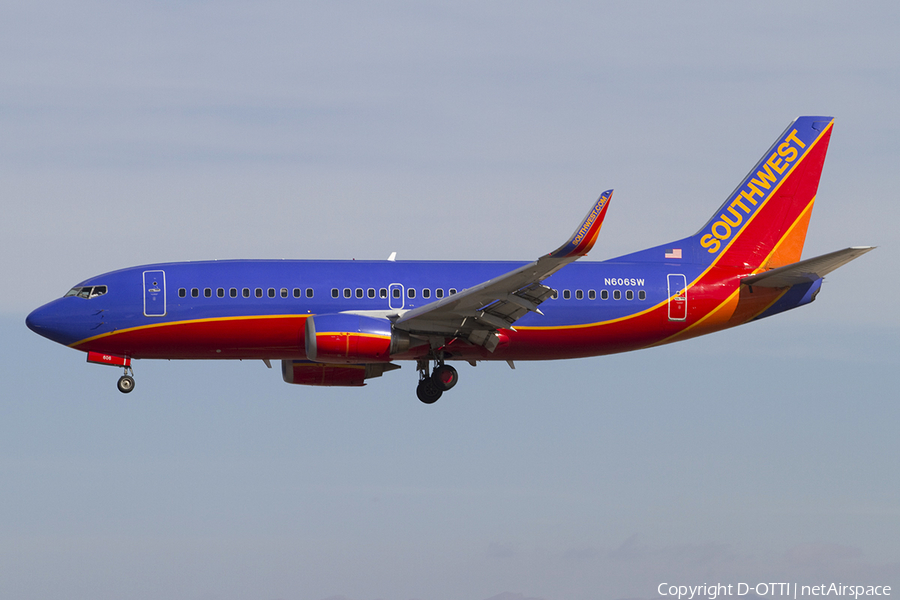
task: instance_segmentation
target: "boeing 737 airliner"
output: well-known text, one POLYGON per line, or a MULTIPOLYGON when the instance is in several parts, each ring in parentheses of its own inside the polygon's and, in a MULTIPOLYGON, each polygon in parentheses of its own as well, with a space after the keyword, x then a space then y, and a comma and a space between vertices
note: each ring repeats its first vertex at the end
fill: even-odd
POLYGON ((719 209, 695 235, 604 262, 574 262, 593 248, 609 205, 613 190, 602 193, 566 244, 533 262, 346 261, 243 260, 154 264, 123 269, 87 279, 59 298, 31 312, 26 326, 42 336, 86 353, 88 362, 120 366, 125 372, 117 383, 122 393, 134 389, 132 359, 243 359, 280 360, 286 383, 326 386, 356 386, 399 367, 394 361, 415 361, 418 372, 417 395, 422 402, 433 403, 459 380, 452 362, 547 360, 602 355, 661 345, 743 324, 810 303, 816 298, 825 275, 873 248, 853 247, 801 261, 801 254, 833 125, 833 118, 806 116, 791 123, 719 209))

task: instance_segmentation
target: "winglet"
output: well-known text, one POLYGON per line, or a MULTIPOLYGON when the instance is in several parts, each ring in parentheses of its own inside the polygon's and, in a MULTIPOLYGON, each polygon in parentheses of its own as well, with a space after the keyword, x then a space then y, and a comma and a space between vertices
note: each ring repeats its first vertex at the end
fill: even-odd
POLYGON ((579 257, 586 255, 592 248, 596 241, 609 205, 613 190, 607 190, 600 196, 570 239, 563 245, 548 255, 556 258, 579 257))

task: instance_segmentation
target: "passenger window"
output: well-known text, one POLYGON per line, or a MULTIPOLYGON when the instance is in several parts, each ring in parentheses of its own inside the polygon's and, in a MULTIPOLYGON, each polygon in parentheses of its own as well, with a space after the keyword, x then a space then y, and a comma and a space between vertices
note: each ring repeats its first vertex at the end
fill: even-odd
POLYGON ((375 298, 376 296, 376 290, 373 288, 368 288, 367 293, 368 298, 375 298))
POLYGON ((422 291, 422 296, 425 300, 426 299, 430 298, 431 293, 430 290, 431 289, 425 288, 422 291))
POLYGON ((646 298, 646 293, 644 290, 640 290, 638 296, 640 301, 641 300, 645 300, 646 298))
POLYGON ((364 290, 361 288, 356 288, 355 294, 356 296, 356 298, 363 298, 364 296, 364 290))
POLYGON ((242 291, 242 296, 245 298, 250 298, 251 294, 251 292, 249 288, 243 288, 242 291))
POLYGON ((263 296, 263 289, 261 288, 256 288, 255 291, 255 296, 258 298, 262 298, 263 296))
POLYGON ((224 288, 217 288, 217 297, 222 298, 226 297, 225 296, 225 292, 224 288))
POLYGON ((392 294, 393 298, 397 299, 401 298, 401 292, 399 288, 393 288, 392 290, 392 294))
POLYGON ((343 291, 343 296, 346 298, 351 298, 352 296, 352 290, 349 288, 344 288, 343 291))
POLYGON ((183 298, 187 297, 186 296, 186 289, 184 288, 179 288, 178 293, 178 297, 183 298))
POLYGON ((634 296, 634 294, 633 290, 627 290, 626 293, 626 299, 629 300, 633 300, 634 296))
POLYGON ((579 300, 583 299, 584 295, 582 290, 576 290, 575 297, 579 300))
POLYGON ((449 291, 449 295, 454 295, 457 293, 457 289, 455 288, 450 288, 449 291))
POLYGON ((281 297, 284 298, 288 298, 289 294, 288 289, 286 288, 281 288, 280 293, 281 297))
POLYGON ((571 298, 571 291, 567 289, 563 291, 563 298, 567 300, 571 298))
POLYGON ((386 298, 388 297, 387 290, 386 288, 380 288, 379 291, 379 297, 382 298, 386 298))
POLYGON ((293 297, 296 298, 300 298, 302 294, 302 292, 300 288, 293 288, 293 297))
POLYGON ((588 295, 589 300, 595 300, 596 298, 596 291, 594 290, 589 290, 588 295))
POLYGON ((211 298, 212 296, 212 292, 211 288, 205 288, 204 291, 204 296, 207 298, 211 298))
POLYGON ((443 298, 444 294, 444 290, 441 288, 439 288, 435 290, 435 294, 437 298, 443 298))
POLYGON ((199 297, 199 289, 197 288, 192 288, 191 291, 191 296, 195 298, 199 297))
POLYGON ((609 296, 609 294, 607 290, 602 290, 601 293, 601 299, 604 300, 608 300, 609 296))
POLYGON ((416 297, 416 290, 413 288, 408 288, 407 291, 408 298, 413 299, 416 297))
POLYGON ((621 291, 619 290, 614 290, 613 295, 614 300, 620 300, 621 298, 621 291))
POLYGON ((313 288, 306 288, 306 297, 309 298, 313 298, 314 292, 313 293, 313 288))
POLYGON ((268 288, 268 297, 271 298, 275 298, 276 296, 276 290, 273 288, 268 288))
POLYGON ((338 298, 339 296, 339 290, 336 288, 332 288, 331 293, 332 298, 338 298))
POLYGON ((558 290, 554 289, 551 292, 551 298, 554 299, 558 299, 559 295, 559 294, 558 290))
POLYGON ((238 294, 237 288, 230 288, 229 290, 229 294, 231 298, 236 298, 238 294))

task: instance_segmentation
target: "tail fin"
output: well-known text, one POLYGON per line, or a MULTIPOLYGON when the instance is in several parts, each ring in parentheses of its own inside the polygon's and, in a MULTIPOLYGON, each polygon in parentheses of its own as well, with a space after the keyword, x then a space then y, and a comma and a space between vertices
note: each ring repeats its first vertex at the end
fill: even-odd
POLYGON ((709 221, 692 239, 697 246, 695 254, 702 263, 749 267, 755 270, 781 267, 796 262, 800 259, 826 153, 832 130, 833 117, 805 116, 792 122, 709 221))

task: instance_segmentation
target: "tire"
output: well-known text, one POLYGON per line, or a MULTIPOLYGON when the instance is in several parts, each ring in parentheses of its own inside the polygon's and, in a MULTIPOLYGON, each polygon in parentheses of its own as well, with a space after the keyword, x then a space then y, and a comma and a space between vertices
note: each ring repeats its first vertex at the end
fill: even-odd
POLYGON ((447 391, 454 387, 459 379, 457 370, 453 367, 449 365, 442 365, 434 369, 431 378, 435 386, 442 391, 447 391))
POLYGON ((433 404, 440 398, 443 392, 440 388, 438 388, 430 378, 426 378, 418 384, 416 392, 418 399, 425 404, 433 404))
POLYGON ((134 379, 131 376, 125 375, 120 377, 117 383, 117 387, 120 392, 125 393, 130 393, 134 389, 135 383, 134 379))

